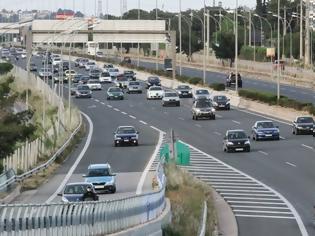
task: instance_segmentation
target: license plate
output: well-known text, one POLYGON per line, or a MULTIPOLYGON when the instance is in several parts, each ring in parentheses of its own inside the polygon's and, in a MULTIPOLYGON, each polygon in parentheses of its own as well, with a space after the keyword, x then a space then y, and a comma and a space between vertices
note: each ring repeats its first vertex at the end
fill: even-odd
POLYGON ((101 185, 100 185, 95 185, 94 188, 97 189, 101 189, 105 187, 101 185))
POLYGON ((184 91, 183 95, 187 95, 186 91, 185 93, 184 91))
POLYGON ((239 151, 243 151, 243 148, 237 148, 234 150, 239 151))
POLYGON ((264 136, 269 137, 273 136, 271 135, 273 134, 267 134, 264 136))
POLYGON ((219 105, 219 107, 225 107, 225 105, 219 105))
POLYGON ((116 98, 118 98, 118 96, 113 96, 116 98))
POLYGON ((124 142, 129 142, 129 140, 128 139, 124 139, 124 142))

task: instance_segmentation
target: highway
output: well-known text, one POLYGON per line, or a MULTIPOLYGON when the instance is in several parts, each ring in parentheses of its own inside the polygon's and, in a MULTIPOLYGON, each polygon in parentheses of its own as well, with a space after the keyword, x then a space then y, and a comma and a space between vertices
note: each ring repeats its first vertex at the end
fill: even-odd
MULTIPOLYGON (((315 104, 315 93, 314 89, 310 88, 304 88, 296 86, 285 85, 281 84, 280 91, 281 95, 287 96, 287 97, 301 101, 315 104)), ((243 76, 243 89, 254 89, 258 91, 262 91, 266 92, 277 93, 277 86, 276 81, 271 82, 252 78, 250 77, 243 76)), ((227 74, 225 73, 213 72, 208 70, 206 73, 206 83, 210 84, 213 83, 225 83, 226 78, 227 74)), ((202 69, 182 66, 182 75, 193 77, 198 77, 203 78, 203 73, 202 69)), ((156 63, 154 62, 140 60, 139 66, 147 68, 156 69, 156 63)), ((110 57, 118 63, 121 61, 121 57, 110 57)), ((132 57, 132 64, 137 65, 137 59, 132 57)), ((159 69, 164 71, 164 65, 159 62, 159 69)), ((179 73, 179 67, 177 67, 177 73, 179 73)))
MULTIPOLYGON (((122 176, 121 191, 125 193, 134 192, 135 188, 129 181, 131 177, 138 181, 140 175, 153 152, 158 138, 158 133, 151 126, 167 132, 172 128, 178 138, 193 146, 192 159, 192 171, 201 178, 210 179, 212 173, 207 167, 214 161, 209 161, 209 158, 214 158, 225 163, 241 172, 241 174, 232 171, 231 176, 237 185, 233 187, 243 186, 243 188, 233 188, 231 182, 218 184, 211 181, 207 181, 216 187, 230 203, 236 216, 241 236, 262 235, 286 235, 291 236, 302 235, 299 230, 294 212, 290 208, 291 203, 301 217, 309 235, 315 235, 313 224, 313 206, 315 202, 315 191, 313 182, 315 178, 315 149, 313 136, 304 135, 296 136, 292 135, 290 124, 281 120, 276 120, 275 124, 279 126, 282 137, 280 141, 270 141, 252 142, 252 152, 227 154, 222 151, 222 141, 225 131, 229 129, 244 129, 249 134, 254 121, 266 119, 260 115, 234 108, 230 111, 218 111, 216 120, 212 121, 206 120, 193 121, 190 112, 192 99, 181 99, 181 107, 162 107, 161 101, 147 101, 144 94, 126 94, 126 101, 107 101, 105 95, 106 88, 110 85, 104 85, 104 89, 99 92, 95 92, 92 99, 73 99, 76 105, 85 113, 90 116, 94 126, 93 135, 89 147, 70 180, 79 180, 90 162, 109 161, 115 171, 122 176), (113 148, 112 141, 114 128, 122 124, 128 124, 136 126, 141 132, 140 147, 113 148), (259 183, 267 184, 273 191, 266 194, 262 191, 269 190, 259 183), (273 192, 278 192, 287 199, 289 203, 280 198, 276 193, 275 197, 273 192), (270 204, 269 197, 276 198, 277 204, 270 204), (252 185, 253 191, 244 192, 245 188, 249 189, 252 185), (254 180, 245 179, 246 175, 252 176, 254 180), (231 201, 238 202, 237 208, 231 201), (247 180, 249 185, 241 185, 247 180), (222 189, 225 183, 228 189, 222 189), (262 189, 255 188, 259 185, 262 189)), ((49 188, 51 191, 57 188, 59 182, 53 179, 64 175, 72 164, 83 144, 80 144, 78 148, 65 163, 54 178, 47 183, 54 182, 49 188)), ((222 170, 223 180, 230 176, 222 170)), ((227 171, 233 170, 230 167, 227 171)), ((43 186, 47 191, 48 187, 43 186)))

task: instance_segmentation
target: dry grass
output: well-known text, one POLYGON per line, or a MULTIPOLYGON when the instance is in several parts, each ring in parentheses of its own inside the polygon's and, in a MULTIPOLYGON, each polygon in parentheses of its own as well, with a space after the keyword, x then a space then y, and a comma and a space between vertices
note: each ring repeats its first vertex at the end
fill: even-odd
POLYGON ((199 232, 204 201, 207 201, 208 210, 207 219, 207 235, 215 235, 217 221, 210 187, 202 182, 196 179, 189 173, 180 169, 173 164, 169 164, 166 168, 167 182, 166 196, 171 200, 172 219, 172 223, 164 230, 163 235, 169 236, 170 235, 198 235, 199 232))

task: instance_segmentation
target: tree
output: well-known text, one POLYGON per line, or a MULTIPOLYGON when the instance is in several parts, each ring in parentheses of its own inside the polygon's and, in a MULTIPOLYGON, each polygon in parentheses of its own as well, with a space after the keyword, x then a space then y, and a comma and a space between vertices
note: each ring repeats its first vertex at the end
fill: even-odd
MULTIPOLYGON (((218 37, 219 39, 218 44, 213 44, 212 47, 215 52, 216 57, 220 59, 228 59, 230 62, 230 66, 231 68, 235 59, 235 38, 233 32, 220 32, 218 33, 218 37)), ((239 55, 241 45, 239 41, 238 46, 238 53, 239 55)))
POLYGON ((264 15, 263 14, 263 8, 262 1, 260 0, 256 0, 256 13, 260 16, 264 15))

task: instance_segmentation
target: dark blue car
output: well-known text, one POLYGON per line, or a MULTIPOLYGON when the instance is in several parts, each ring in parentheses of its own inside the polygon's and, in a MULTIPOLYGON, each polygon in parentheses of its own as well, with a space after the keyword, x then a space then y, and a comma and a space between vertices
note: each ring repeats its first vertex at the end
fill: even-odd
POLYGON ((278 127, 274 125, 272 121, 267 120, 265 121, 257 121, 253 127, 252 128, 252 138, 257 141, 260 140, 265 140, 269 139, 274 140, 279 140, 280 138, 280 132, 278 127))
POLYGON ((62 193, 57 194, 62 197, 62 202, 74 202, 91 201, 95 201, 99 200, 99 198, 96 193, 92 184, 90 183, 84 183, 78 182, 80 183, 70 183, 66 185, 62 193))

